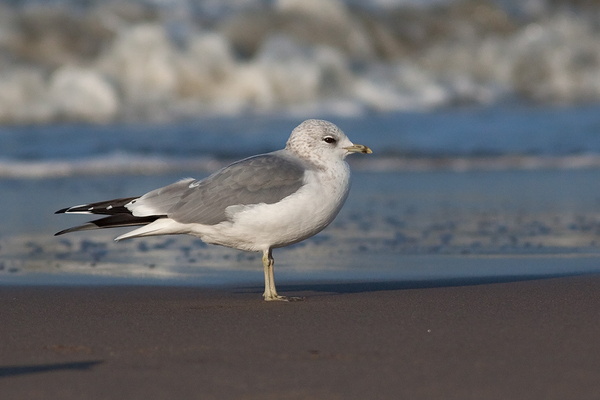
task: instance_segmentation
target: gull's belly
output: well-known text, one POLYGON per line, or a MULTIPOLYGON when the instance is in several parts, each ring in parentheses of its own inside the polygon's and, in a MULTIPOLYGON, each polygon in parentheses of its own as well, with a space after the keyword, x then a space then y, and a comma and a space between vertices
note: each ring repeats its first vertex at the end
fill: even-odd
POLYGON ((286 246, 303 240, 318 233, 333 221, 343 205, 347 197, 349 188, 349 171, 347 167, 328 173, 315 173, 307 176, 307 183, 297 192, 274 204, 262 204, 240 207, 234 213, 232 222, 224 222, 214 227, 214 235, 205 231, 200 236, 204 241, 250 251, 261 251, 266 249, 286 246))

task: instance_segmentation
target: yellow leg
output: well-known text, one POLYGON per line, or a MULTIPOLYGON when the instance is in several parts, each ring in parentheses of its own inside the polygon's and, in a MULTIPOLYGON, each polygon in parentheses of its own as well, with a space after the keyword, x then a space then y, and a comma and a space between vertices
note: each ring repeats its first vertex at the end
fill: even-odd
POLYGON ((300 301, 304 299, 297 297, 293 297, 279 296, 277 293, 274 280, 274 260, 272 256, 272 249, 264 250, 262 259, 264 271, 265 279, 265 290, 263 296, 265 301, 300 301))
POLYGON ((272 256, 272 251, 273 250, 269 249, 265 251, 264 250, 262 259, 264 271, 265 279, 265 290, 263 294, 265 301, 272 301, 274 300, 287 301, 287 298, 283 296, 279 296, 277 293, 274 280, 274 260, 272 256))

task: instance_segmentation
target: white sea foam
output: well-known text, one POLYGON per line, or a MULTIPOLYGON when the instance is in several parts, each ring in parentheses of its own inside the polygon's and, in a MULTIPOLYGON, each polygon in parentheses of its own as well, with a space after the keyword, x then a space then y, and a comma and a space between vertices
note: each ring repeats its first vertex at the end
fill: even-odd
POLYGON ((600 33, 597 28, 600 16, 596 8, 553 8, 548 1, 527 2, 497 1, 502 7, 489 2, 373 0, 359 3, 338 0, 292 1, 241 0, 223 5, 207 0, 172 1, 169 6, 138 0, 124 2, 89 2, 89 6, 65 7, 59 1, 19 7, 0 4, 0 123, 39 123, 60 120, 101 122, 138 119, 168 120, 183 116, 276 112, 309 113, 322 107, 346 115, 370 111, 427 110, 459 103, 490 104, 515 99, 544 103, 570 103, 600 101, 600 33), (429 7, 444 7, 444 13, 429 7))
MULTIPOLYGON (((207 174, 225 166, 231 160, 219 160, 211 158, 176 158, 145 156, 136 156, 121 153, 87 159, 73 160, 19 161, 0 159, 0 179, 12 178, 27 179, 55 178, 75 176, 140 175, 151 175, 173 173, 188 173, 207 174)), ((525 155, 505 155, 489 157, 395 157, 391 156, 375 157, 370 160, 351 161, 353 170, 364 172, 408 172, 441 171, 466 172, 473 171, 538 170, 563 170, 600 169, 600 155, 592 154, 583 155, 547 156, 525 155)))
POLYGON ((160 174, 172 172, 191 170, 198 172, 213 172, 226 164, 209 157, 189 159, 171 159, 163 157, 143 156, 136 156, 123 153, 115 153, 110 155, 77 160, 19 161, 0 159, 0 178, 30 178, 34 179, 45 178, 52 178, 87 175, 150 174, 160 174))
POLYGON ((104 122, 112 120, 118 112, 119 100, 116 91, 104 76, 94 70, 68 66, 63 66, 55 71, 49 81, 49 95, 52 99, 57 113, 67 119, 97 122, 104 122))

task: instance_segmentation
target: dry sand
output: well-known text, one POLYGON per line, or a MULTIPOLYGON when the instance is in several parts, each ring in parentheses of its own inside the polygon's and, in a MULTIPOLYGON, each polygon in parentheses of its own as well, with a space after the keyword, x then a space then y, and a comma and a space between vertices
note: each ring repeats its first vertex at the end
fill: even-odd
POLYGON ((597 399, 600 392, 600 276, 594 275, 495 282, 492 278, 335 284, 281 285, 280 291, 307 297, 302 303, 267 303, 260 301, 261 287, 199 288, 128 286, 62 287, 0 287, 0 390, 2 399, 456 399, 597 399))

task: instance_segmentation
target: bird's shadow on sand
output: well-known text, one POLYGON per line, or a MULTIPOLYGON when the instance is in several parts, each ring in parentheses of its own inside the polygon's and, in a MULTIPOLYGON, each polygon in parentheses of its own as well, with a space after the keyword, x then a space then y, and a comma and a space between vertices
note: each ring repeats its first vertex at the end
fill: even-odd
POLYGON ((37 364, 33 365, 9 366, 0 367, 0 378, 38 373, 67 370, 79 370, 83 371, 91 369, 97 365, 102 363, 103 361, 94 360, 96 361, 73 362, 65 363, 37 364))
MULTIPOLYGON (((339 282, 312 282, 292 283, 277 285, 278 292, 284 293, 295 292, 311 292, 345 294, 398 290, 421 289, 468 286, 505 283, 528 281, 547 279, 579 276, 586 275, 594 275, 598 276, 598 273, 580 272, 578 273, 542 274, 492 276, 464 277, 438 278, 411 280, 369 281, 339 282)), ((245 287, 245 292, 262 292, 265 287, 245 287)))

